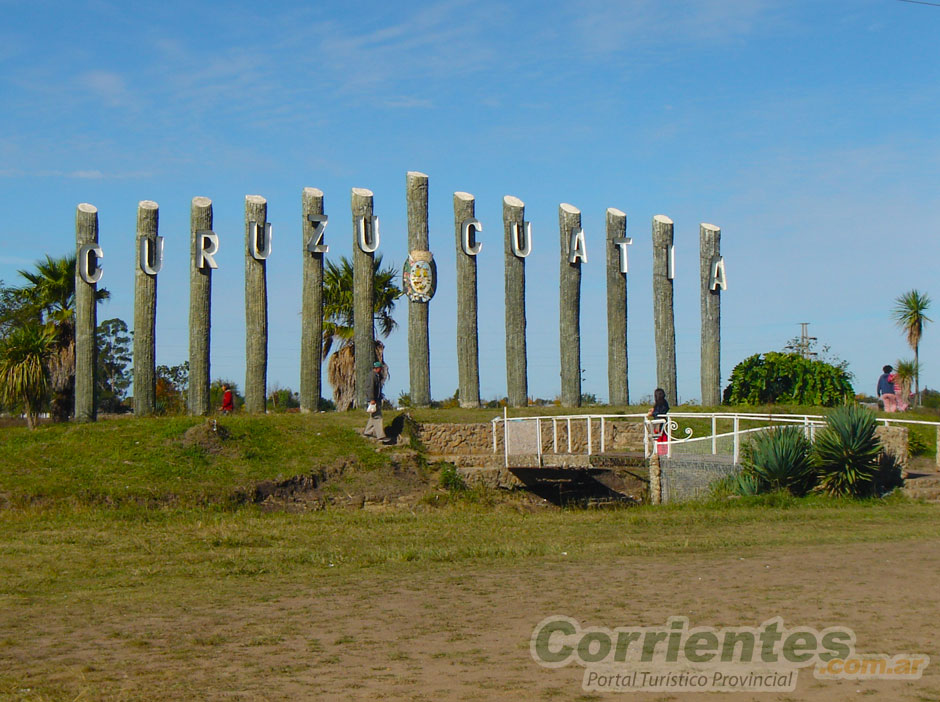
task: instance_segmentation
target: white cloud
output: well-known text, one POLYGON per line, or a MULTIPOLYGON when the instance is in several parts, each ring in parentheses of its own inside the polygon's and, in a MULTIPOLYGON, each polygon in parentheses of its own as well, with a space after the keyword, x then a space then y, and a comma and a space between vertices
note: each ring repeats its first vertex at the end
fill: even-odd
POLYGON ((113 71, 96 70, 83 73, 78 76, 78 85, 84 87, 103 100, 111 107, 123 107, 132 106, 134 102, 126 86, 125 80, 120 74, 113 71))

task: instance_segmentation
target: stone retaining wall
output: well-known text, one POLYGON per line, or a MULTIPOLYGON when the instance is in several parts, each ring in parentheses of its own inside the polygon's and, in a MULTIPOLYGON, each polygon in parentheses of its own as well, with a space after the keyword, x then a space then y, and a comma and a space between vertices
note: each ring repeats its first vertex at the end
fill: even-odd
MULTIPOLYGON (((444 455, 456 455, 494 453, 492 424, 488 423, 462 424, 440 423, 429 423, 418 425, 418 438, 431 454, 444 455)), ((639 422, 617 421, 605 421, 604 434, 606 452, 643 452, 643 424, 639 422)), ((535 420, 510 421, 510 448, 512 453, 537 453, 537 424, 535 420)), ((551 420, 541 422, 541 441, 543 453, 553 453, 556 439, 559 453, 568 453, 568 422, 557 421, 554 432, 551 420)), ((574 420, 570 423, 571 433, 571 453, 582 454, 587 453, 587 420, 574 420)), ((591 420, 591 443, 593 452, 599 453, 601 449, 601 423, 599 419, 591 420)), ((503 454, 503 428, 500 423, 496 429, 496 453, 503 454)))
POLYGON ((891 426, 887 427, 883 426, 879 426, 876 430, 876 434, 881 442, 883 450, 886 454, 892 456, 897 464, 902 470, 906 469, 909 460, 908 447, 908 437, 909 431, 907 427, 891 426))
MULTIPOLYGON (((491 423, 428 423, 418 425, 418 437, 429 453, 438 455, 494 454, 493 431, 491 423)), ((643 426, 642 422, 606 421, 605 426, 605 451, 610 452, 643 452, 643 426)), ((908 428, 895 426, 885 427, 880 426, 876 431, 886 453, 893 456, 900 467, 905 468, 908 462, 908 428)), ((510 447, 513 454, 537 454, 537 429, 535 419, 510 422, 510 447)), ((570 423, 571 433, 571 454, 585 454, 587 445, 587 420, 574 420, 570 423)), ((541 435, 542 453, 555 453, 552 421, 541 421, 541 435)), ((560 421, 556 423, 558 453, 568 453, 568 422, 560 421)), ((601 446, 600 419, 591 420, 591 435, 592 452, 600 454, 601 446)), ((501 424, 496 427, 496 454, 503 455, 503 429, 501 424)))

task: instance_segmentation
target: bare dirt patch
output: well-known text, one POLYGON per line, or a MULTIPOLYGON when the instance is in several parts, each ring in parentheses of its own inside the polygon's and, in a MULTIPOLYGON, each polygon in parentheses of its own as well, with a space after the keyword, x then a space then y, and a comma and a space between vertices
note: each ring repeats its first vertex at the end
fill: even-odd
POLYGON ((302 475, 279 481, 263 481, 256 486, 252 501, 269 510, 307 511, 332 506, 363 508, 382 506, 413 506, 429 489, 431 485, 428 471, 419 460, 415 451, 396 453, 387 465, 365 470, 354 457, 345 457, 302 475))
POLYGON ((195 448, 207 454, 215 454, 223 451, 224 443, 229 437, 229 431, 216 420, 212 419, 200 424, 195 425, 186 430, 181 439, 181 444, 187 448, 195 448))
POLYGON ((934 617, 940 606, 936 577, 940 569, 940 540, 754 550, 718 554, 569 560, 561 553, 515 565, 478 563, 444 567, 424 564, 377 570, 363 569, 356 578, 324 576, 305 582, 221 581, 215 589, 172 601, 128 598, 115 608, 120 592, 82 593, 57 603, 29 602, 0 610, 0 661, 4 680, 17 682, 0 690, 3 699, 242 700, 375 700, 780 700, 843 701, 864 699, 914 701, 940 700, 940 663, 934 617), (528 649, 534 625, 550 614, 565 614, 588 626, 660 626, 672 615, 688 615, 693 626, 752 626, 778 615, 790 626, 850 626, 856 633, 859 653, 927 653, 933 660, 921 681, 820 681, 803 669, 794 693, 586 695, 581 688, 583 668, 573 665, 551 671, 534 663, 528 649))

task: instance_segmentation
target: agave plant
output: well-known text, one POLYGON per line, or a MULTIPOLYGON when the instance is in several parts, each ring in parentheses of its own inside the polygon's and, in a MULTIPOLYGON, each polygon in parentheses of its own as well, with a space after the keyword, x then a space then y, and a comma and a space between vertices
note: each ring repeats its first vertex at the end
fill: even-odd
POLYGON ((827 426, 817 435, 812 456, 818 478, 818 490, 834 496, 865 496, 873 494, 879 466, 880 443, 876 435, 876 419, 874 413, 858 405, 846 405, 836 410, 827 417, 827 426))
POLYGON ((731 484, 732 491, 737 495, 744 496, 754 496, 767 491, 767 486, 758 476, 751 472, 745 470, 733 476, 733 480, 731 484))
POLYGON ((746 485, 741 482, 740 487, 744 490, 750 491, 759 485, 766 490, 787 490, 794 494, 803 494, 812 487, 814 475, 810 454, 812 446, 801 428, 792 426, 786 427, 775 427, 767 431, 758 433, 752 438, 744 455, 744 470, 741 477, 748 480, 746 485))

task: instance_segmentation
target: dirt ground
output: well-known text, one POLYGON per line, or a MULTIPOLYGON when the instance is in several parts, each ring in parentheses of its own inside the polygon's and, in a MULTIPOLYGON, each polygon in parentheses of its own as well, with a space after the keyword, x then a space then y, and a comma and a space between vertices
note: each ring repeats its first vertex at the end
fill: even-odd
POLYGON ((505 700, 637 699, 642 700, 940 700, 940 653, 936 629, 940 600, 940 540, 754 551, 693 556, 629 557, 604 562, 567 560, 565 554, 523 561, 513 568, 504 564, 406 565, 377 572, 364 568, 354 583, 347 573, 303 584, 251 579, 200 594, 198 600, 157 603, 153 597, 115 603, 107 593, 53 603, 39 601, 0 610, 0 663, 6 680, 19 679, 18 687, 0 693, 6 699, 80 699, 505 700), (861 682, 815 680, 810 669, 803 669, 793 693, 585 693, 581 688, 584 669, 574 664, 558 669, 541 668, 530 656, 529 643, 535 624, 550 614, 566 614, 583 624, 609 627, 663 625, 671 615, 687 615, 693 626, 754 626, 779 614, 788 626, 848 626, 856 632, 858 653, 926 653, 932 660, 922 680, 861 682))

